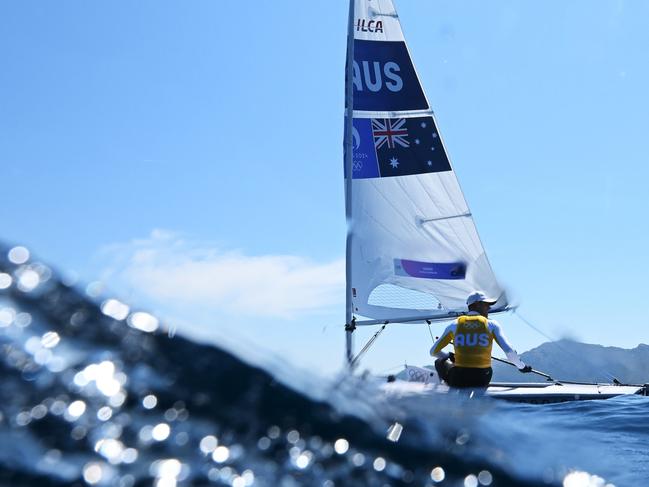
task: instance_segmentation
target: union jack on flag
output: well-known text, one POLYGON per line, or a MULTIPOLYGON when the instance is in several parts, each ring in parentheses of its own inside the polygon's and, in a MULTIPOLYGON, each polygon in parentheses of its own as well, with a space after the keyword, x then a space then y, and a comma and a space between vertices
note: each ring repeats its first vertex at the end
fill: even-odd
POLYGON ((429 116, 406 118, 353 118, 353 156, 352 171, 354 179, 396 177, 428 173, 452 171, 433 119, 429 116))
POLYGON ((394 149, 397 145, 405 148, 409 148, 408 134, 408 130, 405 125, 407 119, 401 118, 399 119, 372 119, 372 126, 375 148, 379 149, 387 145, 387 148, 394 149))

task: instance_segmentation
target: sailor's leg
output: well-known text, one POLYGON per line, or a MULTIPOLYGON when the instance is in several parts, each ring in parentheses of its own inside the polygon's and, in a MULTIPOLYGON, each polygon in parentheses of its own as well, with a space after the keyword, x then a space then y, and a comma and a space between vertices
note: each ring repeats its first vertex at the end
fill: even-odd
POLYGON ((485 380, 484 387, 487 387, 489 384, 492 378, 493 372, 493 370, 490 366, 485 372, 485 380))
POLYGON ((434 365, 441 383, 441 381, 447 382, 449 371, 453 368, 453 364, 449 360, 445 358, 440 358, 436 360, 434 365))

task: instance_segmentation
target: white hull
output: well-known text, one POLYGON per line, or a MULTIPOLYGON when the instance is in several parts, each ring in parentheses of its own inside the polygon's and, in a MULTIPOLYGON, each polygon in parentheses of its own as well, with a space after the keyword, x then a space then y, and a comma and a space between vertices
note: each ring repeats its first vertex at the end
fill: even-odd
POLYGON ((583 400, 598 400, 611 398, 624 395, 648 395, 647 387, 636 385, 592 384, 546 383, 493 383, 488 388, 472 389, 450 389, 447 385, 433 384, 426 384, 418 382, 396 381, 384 384, 382 388, 387 394, 403 396, 412 395, 427 395, 457 393, 465 393, 471 395, 485 395, 497 399, 523 403, 544 404, 583 400))
POLYGON ((646 394, 645 388, 641 386, 632 386, 608 384, 575 384, 553 383, 549 386, 545 383, 535 384, 500 384, 494 383, 487 389, 487 394, 494 398, 518 402, 535 403, 540 404, 584 400, 600 400, 625 395, 646 394))

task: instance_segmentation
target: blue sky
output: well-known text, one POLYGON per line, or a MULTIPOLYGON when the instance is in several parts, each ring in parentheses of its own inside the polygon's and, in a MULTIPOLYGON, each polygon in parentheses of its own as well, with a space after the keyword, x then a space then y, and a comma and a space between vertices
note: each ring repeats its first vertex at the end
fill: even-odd
MULTIPOLYGON (((182 331, 209 341, 228 340, 252 356, 274 354, 304 367, 335 371, 342 361, 344 218, 342 171, 343 80, 347 2, 222 2, 4 2, 0 7, 0 96, 1 239, 26 245, 40 257, 87 283, 102 278, 107 284, 105 293, 164 315, 182 331)), ((521 304, 520 312, 552 336, 570 336, 590 342, 629 347, 648 341, 642 306, 646 298, 649 236, 646 223, 649 171, 646 154, 649 72, 646 61, 648 3, 641 1, 409 1, 396 2, 407 41, 495 272, 521 304)), ((425 364, 431 339, 425 327, 398 325, 386 332, 365 363, 378 371, 406 361, 425 364)), ((546 340, 511 315, 500 318, 510 339, 520 351, 546 340)))

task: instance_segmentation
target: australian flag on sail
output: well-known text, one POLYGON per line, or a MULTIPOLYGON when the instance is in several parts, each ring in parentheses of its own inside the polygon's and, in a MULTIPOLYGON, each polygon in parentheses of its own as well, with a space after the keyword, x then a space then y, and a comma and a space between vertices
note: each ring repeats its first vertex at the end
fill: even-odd
POLYGON ((354 118, 353 123, 353 179, 401 176, 425 173, 450 171, 451 168, 438 134, 432 117, 418 117, 416 118, 386 118, 366 119, 354 118))

